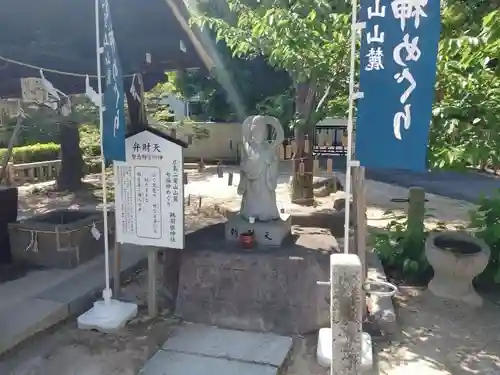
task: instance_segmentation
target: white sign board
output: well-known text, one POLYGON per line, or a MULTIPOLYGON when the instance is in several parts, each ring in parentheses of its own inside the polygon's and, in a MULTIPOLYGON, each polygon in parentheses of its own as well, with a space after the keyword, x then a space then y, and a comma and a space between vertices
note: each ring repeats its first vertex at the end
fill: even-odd
POLYGON ((17 117, 19 114, 21 107, 21 103, 19 99, 0 99, 0 124, 8 123, 6 122, 11 118, 17 117))
POLYGON ((48 101, 48 92, 46 91, 41 78, 32 77, 28 78, 21 78, 21 84, 22 100, 26 102, 44 102, 48 101))
POLYGON ((130 243, 140 245, 184 249, 184 200, 183 177, 183 146, 157 134, 145 130, 126 139, 126 162, 114 162, 116 234, 118 243, 130 243))

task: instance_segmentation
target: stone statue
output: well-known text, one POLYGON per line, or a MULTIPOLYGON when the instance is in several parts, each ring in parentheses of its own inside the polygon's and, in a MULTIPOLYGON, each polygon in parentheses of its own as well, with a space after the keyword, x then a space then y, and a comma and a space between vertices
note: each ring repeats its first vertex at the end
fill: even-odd
POLYGON ((276 198, 276 191, 279 173, 279 157, 277 151, 277 147, 284 141, 284 134, 282 126, 276 118, 269 116, 261 116, 259 115, 246 118, 242 125, 243 144, 243 148, 240 177, 240 182, 238 188, 238 194, 242 196, 242 200, 240 213, 245 219, 253 218, 258 221, 268 221, 280 219, 280 214, 277 207, 276 198), (268 140, 268 124, 274 129, 274 139, 268 140))

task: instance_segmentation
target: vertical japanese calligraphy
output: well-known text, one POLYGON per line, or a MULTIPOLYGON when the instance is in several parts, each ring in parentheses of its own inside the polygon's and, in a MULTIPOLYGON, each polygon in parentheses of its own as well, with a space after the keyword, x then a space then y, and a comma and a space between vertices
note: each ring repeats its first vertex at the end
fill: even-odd
POLYGON ((126 143, 126 156, 127 162, 114 162, 116 180, 115 201, 117 237, 119 242, 132 243, 140 245, 156 246, 183 249, 184 245, 184 204, 182 146, 146 130, 127 138, 126 143))
POLYGON ((135 233, 135 222, 134 203, 134 195, 132 170, 132 166, 121 166, 116 169, 115 175, 117 180, 116 189, 120 191, 118 193, 121 197, 119 203, 120 207, 117 209, 120 213, 116 218, 117 223, 116 227, 124 233, 135 233))
POLYGON ((161 216, 162 212, 161 197, 161 193, 157 186, 156 182, 160 180, 161 171, 158 167, 140 166, 134 166, 135 184, 136 214, 136 230, 137 236, 152 239, 158 239, 162 237, 161 228, 161 216))
POLYGON ((103 146, 104 157, 109 160, 125 161, 125 128, 123 76, 117 49, 112 23, 109 4, 109 0, 100 0, 102 20, 101 40, 102 52, 104 83, 103 106, 103 134, 101 134, 103 146))
POLYGON ((357 101, 356 140, 356 156, 365 167, 407 169, 421 171, 426 169, 426 158, 428 138, 434 92, 437 52, 440 29, 440 3, 426 0, 361 0, 360 21, 366 21, 366 26, 362 33, 361 48, 360 90, 365 96, 357 101))

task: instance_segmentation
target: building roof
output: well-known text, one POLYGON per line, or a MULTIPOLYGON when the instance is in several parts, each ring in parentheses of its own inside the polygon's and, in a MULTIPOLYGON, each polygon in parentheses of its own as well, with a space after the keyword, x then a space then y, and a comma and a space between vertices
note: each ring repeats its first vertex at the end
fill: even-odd
POLYGON ((166 133, 154 128, 150 126, 149 126, 144 129, 142 129, 130 132, 125 135, 127 139, 132 137, 143 132, 148 132, 156 136, 169 141, 183 148, 187 148, 188 144, 185 142, 179 139, 173 137, 166 133))
MULTIPOLYGON (((94 0, 0 0, 0 97, 20 97, 20 77, 39 76, 39 70, 23 66, 1 59, 5 58, 45 68, 44 74, 55 86, 67 94, 71 93, 84 92, 85 78, 51 73, 48 69, 80 74, 96 75, 95 23, 94 0)), ((116 42, 124 74, 141 73, 146 74, 145 85, 151 86, 163 77, 163 71, 168 70, 199 67, 211 69, 213 65, 212 60, 200 42, 199 32, 190 28, 188 22, 188 12, 182 0, 109 0, 116 42), (146 53, 151 55, 151 63, 146 62, 146 53)))

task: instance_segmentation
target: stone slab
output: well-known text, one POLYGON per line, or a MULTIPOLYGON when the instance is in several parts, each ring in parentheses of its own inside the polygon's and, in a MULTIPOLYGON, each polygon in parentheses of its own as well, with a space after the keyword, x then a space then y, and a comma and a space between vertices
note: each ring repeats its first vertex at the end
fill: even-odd
POLYGON ((191 354, 235 360, 279 367, 284 363, 292 346, 292 338, 273 334, 230 330, 194 324, 180 327, 171 338, 169 338, 163 346, 164 350, 187 353, 191 354))
POLYGON ((100 287, 103 283, 104 270, 101 264, 97 264, 82 273, 69 278, 58 284, 38 294, 36 298, 41 298, 47 300, 67 304, 69 309, 73 313, 79 310, 88 303, 88 300, 94 298, 99 291, 100 287))
POLYGON ((166 351, 161 350, 153 356, 139 373, 139 375, 194 375, 198 374, 209 375, 278 375, 278 368, 272 366, 231 360, 222 358, 206 357, 189 354, 166 351))
POLYGON ((54 325, 68 317, 68 310, 67 305, 58 302, 35 298, 31 298, 22 301, 0 312, 0 353, 3 353, 11 349, 27 338, 54 325))
POLYGON ((288 215, 278 220, 267 222, 256 222, 252 224, 247 220, 238 214, 234 215, 229 215, 225 228, 225 235, 226 241, 236 242, 240 240, 239 237, 242 233, 247 233, 252 230, 253 232, 257 243, 261 246, 281 246, 283 242, 291 233, 291 226, 292 221, 290 216, 288 215))
MULTIPOLYGON (((98 263, 84 272, 71 277, 56 285, 38 294, 37 298, 45 299, 67 304, 70 315, 77 314, 89 308, 95 299, 99 297, 105 284, 104 275, 104 266, 102 261, 98 263)), ((133 251, 124 247, 121 256, 121 272, 125 273, 140 264, 147 254, 140 249, 133 251)), ((111 251, 109 259, 113 259, 113 254, 111 251)))

